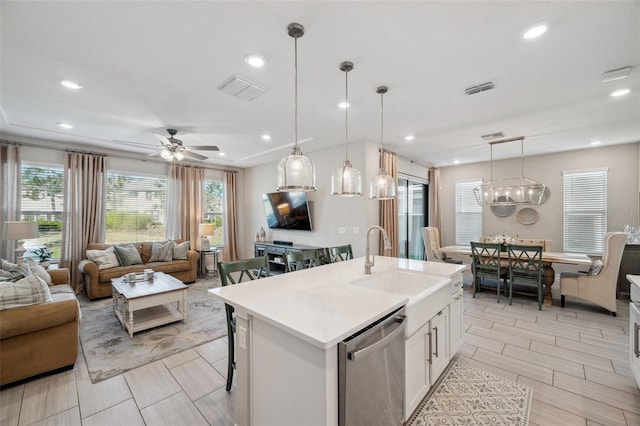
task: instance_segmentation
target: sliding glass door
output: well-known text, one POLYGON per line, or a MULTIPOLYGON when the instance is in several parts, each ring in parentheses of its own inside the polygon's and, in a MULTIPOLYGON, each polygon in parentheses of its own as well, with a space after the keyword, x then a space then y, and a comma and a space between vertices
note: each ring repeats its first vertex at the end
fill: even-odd
POLYGON ((400 249, 399 257, 404 258, 423 260, 425 255, 423 242, 421 234, 421 228, 427 226, 428 214, 428 184, 410 177, 399 176, 398 181, 398 233, 400 249))

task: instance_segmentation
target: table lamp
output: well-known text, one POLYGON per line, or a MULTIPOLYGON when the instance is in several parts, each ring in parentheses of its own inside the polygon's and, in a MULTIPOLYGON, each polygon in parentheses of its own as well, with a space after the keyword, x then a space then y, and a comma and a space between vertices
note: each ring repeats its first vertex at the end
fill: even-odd
POLYGON ((16 240, 15 259, 18 264, 25 251, 24 244, 24 240, 27 239, 37 238, 39 235, 37 222, 18 221, 6 221, 4 224, 4 232, 6 240, 16 240))
POLYGON ((210 250, 210 242, 208 237, 214 235, 214 224, 206 223, 199 225, 199 233, 201 237, 201 250, 210 250))

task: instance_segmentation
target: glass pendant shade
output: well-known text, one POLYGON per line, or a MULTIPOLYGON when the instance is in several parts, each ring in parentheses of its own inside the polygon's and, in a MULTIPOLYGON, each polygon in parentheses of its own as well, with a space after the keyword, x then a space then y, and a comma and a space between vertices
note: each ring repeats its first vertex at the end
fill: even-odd
POLYGON ((173 157, 172 153, 166 148, 162 150, 160 154, 162 158, 168 161, 170 161, 174 158, 173 157))
POLYGON ((345 160, 340 168, 337 169, 331 176, 331 186, 330 195, 337 195, 349 197, 358 196, 363 196, 362 185, 362 179, 361 174, 357 169, 353 168, 349 160, 345 160))
POLYGON ((381 200, 392 199, 396 198, 396 185, 394 179, 389 175, 388 175, 384 169, 379 169, 378 174, 370 181, 369 196, 370 199, 377 199, 381 200))
POLYGON ((277 191, 282 192, 286 191, 293 192, 303 192, 316 191, 315 180, 315 169, 313 163, 302 152, 298 145, 298 94, 297 63, 297 39, 304 35, 304 27, 297 23, 291 23, 288 27, 288 35, 294 38, 295 60, 294 65, 295 73, 295 108, 294 123, 295 135, 294 146, 288 156, 283 158, 279 163, 277 169, 277 191))
POLYGON ((295 146, 287 157, 285 157, 279 162, 277 170, 278 176, 278 182, 277 191, 283 191, 302 192, 315 191, 315 169, 313 164, 307 157, 303 155, 299 147, 295 146))

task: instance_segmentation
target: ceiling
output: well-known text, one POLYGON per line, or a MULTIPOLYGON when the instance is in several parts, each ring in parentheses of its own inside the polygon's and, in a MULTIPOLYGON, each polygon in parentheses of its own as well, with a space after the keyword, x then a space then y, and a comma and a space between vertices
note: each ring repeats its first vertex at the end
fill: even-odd
MULTIPOLYGON (((294 140, 294 40, 286 33, 289 22, 301 22, 307 32, 298 41, 299 138, 303 152, 313 160, 313 152, 344 143, 345 113, 336 105, 345 98, 345 74, 339 70, 340 61, 351 60, 355 67, 349 74, 349 142, 380 141, 380 95, 376 94, 377 85, 390 86, 384 98, 384 145, 410 159, 439 166, 488 160, 491 151, 479 135, 503 131, 505 137, 525 136, 524 156, 585 148, 598 139, 602 146, 640 141, 640 1, 549 2, 313 1, 296 2, 184 1, 99 2, 75 1, 1 1, 0 137, 12 140, 45 140, 48 145, 86 145, 95 150, 120 150, 144 155, 159 152, 160 142, 154 135, 172 126, 186 146, 217 145, 227 156, 205 151, 195 151, 210 158, 203 163, 244 168, 278 160, 287 154, 294 140), (261 96, 247 102, 216 89, 235 73, 268 90, 261 96), (549 31, 537 40, 523 40, 525 28, 542 21, 549 23, 549 31), (603 71, 632 66, 630 77, 602 84, 603 71), (250 67, 243 58, 253 52, 266 57, 266 65, 259 69, 250 67), (467 96, 464 88, 491 81, 496 89, 467 96), (59 83, 66 79, 80 83, 84 88, 73 92, 59 83), (621 87, 632 89, 627 96, 612 98, 609 93, 621 87), (60 121, 74 125, 70 130, 59 128, 60 121), (265 132, 272 136, 270 142, 260 139, 265 132), (407 134, 416 138, 405 142, 407 134)), ((520 156, 520 144, 494 146, 493 158, 520 156)))

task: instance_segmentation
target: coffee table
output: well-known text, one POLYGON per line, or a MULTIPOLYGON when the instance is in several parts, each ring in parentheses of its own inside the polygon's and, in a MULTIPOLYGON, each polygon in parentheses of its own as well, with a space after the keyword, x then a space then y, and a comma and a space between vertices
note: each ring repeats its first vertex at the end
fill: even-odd
POLYGON ((132 283, 127 282, 120 278, 112 279, 113 301, 114 313, 131 338, 135 332, 178 321, 187 322, 187 286, 179 280, 162 272, 155 272, 153 280, 149 281, 139 281, 132 283))

